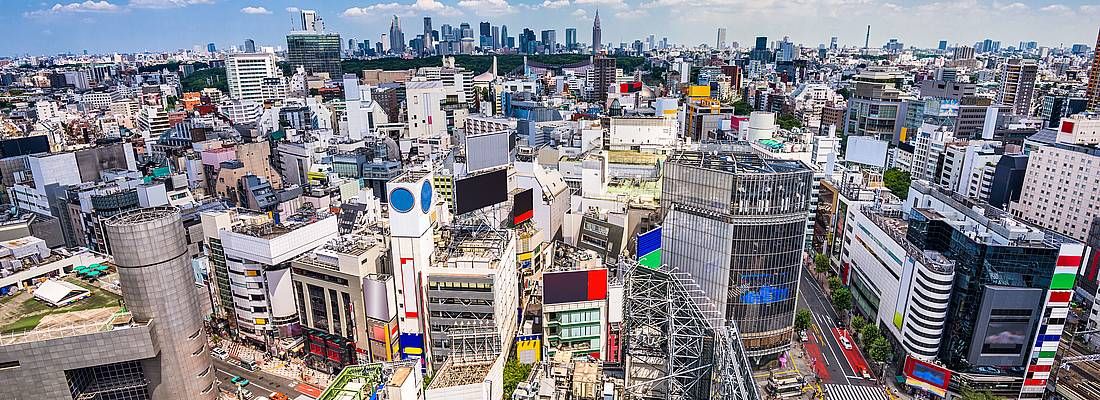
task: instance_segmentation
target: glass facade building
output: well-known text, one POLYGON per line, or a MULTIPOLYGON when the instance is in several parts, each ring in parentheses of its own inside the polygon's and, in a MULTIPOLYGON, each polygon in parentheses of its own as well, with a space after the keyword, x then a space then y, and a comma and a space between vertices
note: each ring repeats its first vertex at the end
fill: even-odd
POLYGON ((754 154, 737 152, 681 152, 669 158, 664 171, 661 201, 664 214, 662 229, 663 256, 670 268, 689 273, 709 299, 714 308, 738 326, 748 355, 767 356, 780 353, 788 347, 793 329, 796 293, 804 247, 813 173, 800 161, 766 160, 754 154))
POLYGON ((340 64, 341 54, 341 42, 340 35, 335 33, 293 32, 287 36, 287 57, 292 68, 304 67, 305 71, 312 74, 327 73, 331 79, 337 79, 343 75, 340 64))

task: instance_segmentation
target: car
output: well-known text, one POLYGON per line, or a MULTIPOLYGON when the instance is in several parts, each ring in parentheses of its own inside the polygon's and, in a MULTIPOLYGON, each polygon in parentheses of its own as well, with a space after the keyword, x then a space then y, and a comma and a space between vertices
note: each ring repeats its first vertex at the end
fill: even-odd
POLYGON ((842 345, 845 350, 852 350, 853 348, 852 344, 846 336, 840 336, 839 340, 841 345, 842 345))
POLYGON ((246 389, 241 388, 237 393, 239 398, 243 400, 253 400, 254 396, 252 392, 251 392, 247 389, 246 389))
POLYGON ((248 379, 238 376, 233 376, 230 381, 232 383, 238 386, 242 387, 246 386, 250 384, 250 382, 248 379))
POLYGON ((254 360, 243 359, 241 360, 240 361, 240 366, 245 369, 249 371, 256 371, 257 369, 257 365, 254 360))
POLYGON ((870 374, 868 369, 864 368, 862 369, 861 370, 861 377, 864 379, 868 380, 872 380, 872 378, 870 374))
POLYGON ((211 354, 212 356, 222 360, 227 360, 229 357, 229 353, 225 350, 219 347, 216 347, 211 350, 211 354))
POLYGON ((799 335, 801 342, 807 342, 808 340, 808 336, 805 330, 801 330, 800 332, 799 330, 799 335))

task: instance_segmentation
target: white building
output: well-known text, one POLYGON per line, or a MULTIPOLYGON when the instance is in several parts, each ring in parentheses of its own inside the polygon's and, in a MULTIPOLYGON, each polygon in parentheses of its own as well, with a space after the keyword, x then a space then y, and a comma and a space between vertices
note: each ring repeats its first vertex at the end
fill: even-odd
POLYGON ((371 98, 371 86, 360 85, 357 76, 350 74, 345 74, 343 78, 345 100, 346 136, 353 140, 361 140, 366 137, 374 136, 377 124, 388 122, 388 117, 380 105, 371 98))
POLYGON ((263 88, 265 79, 270 78, 281 78, 281 71, 276 64, 277 60, 274 54, 266 53, 238 53, 228 55, 225 63, 226 67, 226 74, 230 98, 241 101, 257 101, 262 102, 264 98, 264 92, 263 88))
POLYGON ((656 152, 671 148, 676 142, 676 119, 661 115, 656 117, 612 117, 608 119, 609 123, 607 129, 607 143, 611 150, 638 150, 656 152))
POLYGON ((441 104, 446 98, 442 81, 413 80, 406 82, 406 108, 408 120, 409 138, 414 139, 433 137, 441 137, 446 134, 447 125, 446 114, 441 104))

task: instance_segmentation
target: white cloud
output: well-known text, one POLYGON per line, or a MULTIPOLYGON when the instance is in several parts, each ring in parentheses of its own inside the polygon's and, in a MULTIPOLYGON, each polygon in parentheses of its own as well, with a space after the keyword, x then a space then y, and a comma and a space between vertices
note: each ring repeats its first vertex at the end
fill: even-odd
POLYGON ((296 13, 300 12, 300 9, 297 7, 290 6, 292 7, 286 7, 285 10, 286 12, 291 13, 296 13))
POLYGON ((1081 13, 1092 14, 1096 14, 1100 13, 1100 5, 1084 5, 1080 6, 1080 8, 1081 13))
POLYGON ((469 9, 477 15, 501 15, 514 13, 516 10, 509 4, 507 0, 461 0, 457 3, 459 7, 461 7, 469 9))
POLYGON ((165 9, 185 7, 190 5, 207 4, 213 4, 215 0, 130 0, 129 7, 138 8, 165 9))
POLYGON ((1066 13, 1071 11, 1070 7, 1060 4, 1052 4, 1041 8, 1040 10, 1044 12, 1061 13, 1066 13))
POLYGON ((574 0, 574 4, 583 5, 604 6, 617 9, 627 8, 628 7, 624 0, 574 0))
POLYGON ((1015 11, 1026 11, 1031 8, 1027 5, 1020 2, 1016 2, 1005 4, 1000 3, 995 1, 993 4, 993 7, 1002 11, 1014 12, 1015 11))
POLYGON ((540 7, 554 9, 565 7, 570 4, 570 0, 544 0, 540 7))
POLYGON ((85 0, 87 1, 64 4, 56 3, 51 7, 46 9, 26 13, 25 16, 41 16, 70 13, 109 13, 122 11, 121 7, 115 4, 110 3, 107 1, 101 1, 85 0))
POLYGON ((261 6, 248 6, 250 7, 245 7, 240 10, 242 13, 246 14, 259 15, 263 15, 272 14, 272 12, 261 6))
POLYGON ((417 0, 412 4, 402 3, 383 3, 375 4, 365 7, 352 7, 345 10, 341 15, 350 18, 389 17, 385 14, 393 14, 401 16, 414 16, 418 14, 428 13, 445 16, 450 16, 462 14, 459 10, 435 0, 417 0))
POLYGON ((620 19, 632 19, 644 17, 649 15, 647 11, 642 9, 624 9, 615 13, 615 16, 620 19))

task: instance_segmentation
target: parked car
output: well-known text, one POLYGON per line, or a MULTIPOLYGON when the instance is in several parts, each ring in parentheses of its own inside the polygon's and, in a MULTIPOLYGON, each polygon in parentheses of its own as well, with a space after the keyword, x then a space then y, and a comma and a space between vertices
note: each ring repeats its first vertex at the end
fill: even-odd
POLYGON ((212 356, 222 360, 227 360, 229 357, 229 353, 225 350, 219 347, 214 347, 216 348, 211 349, 211 354, 212 356))
POLYGON ((839 340, 841 344, 845 350, 852 350, 853 348, 852 344, 846 336, 840 336, 839 340))
POLYGON ((233 376, 230 381, 232 383, 238 386, 242 387, 246 386, 250 384, 250 382, 248 379, 238 376, 233 376))
POLYGON ((805 330, 801 330, 800 332, 799 330, 799 335, 801 342, 807 342, 808 340, 808 336, 805 330))

